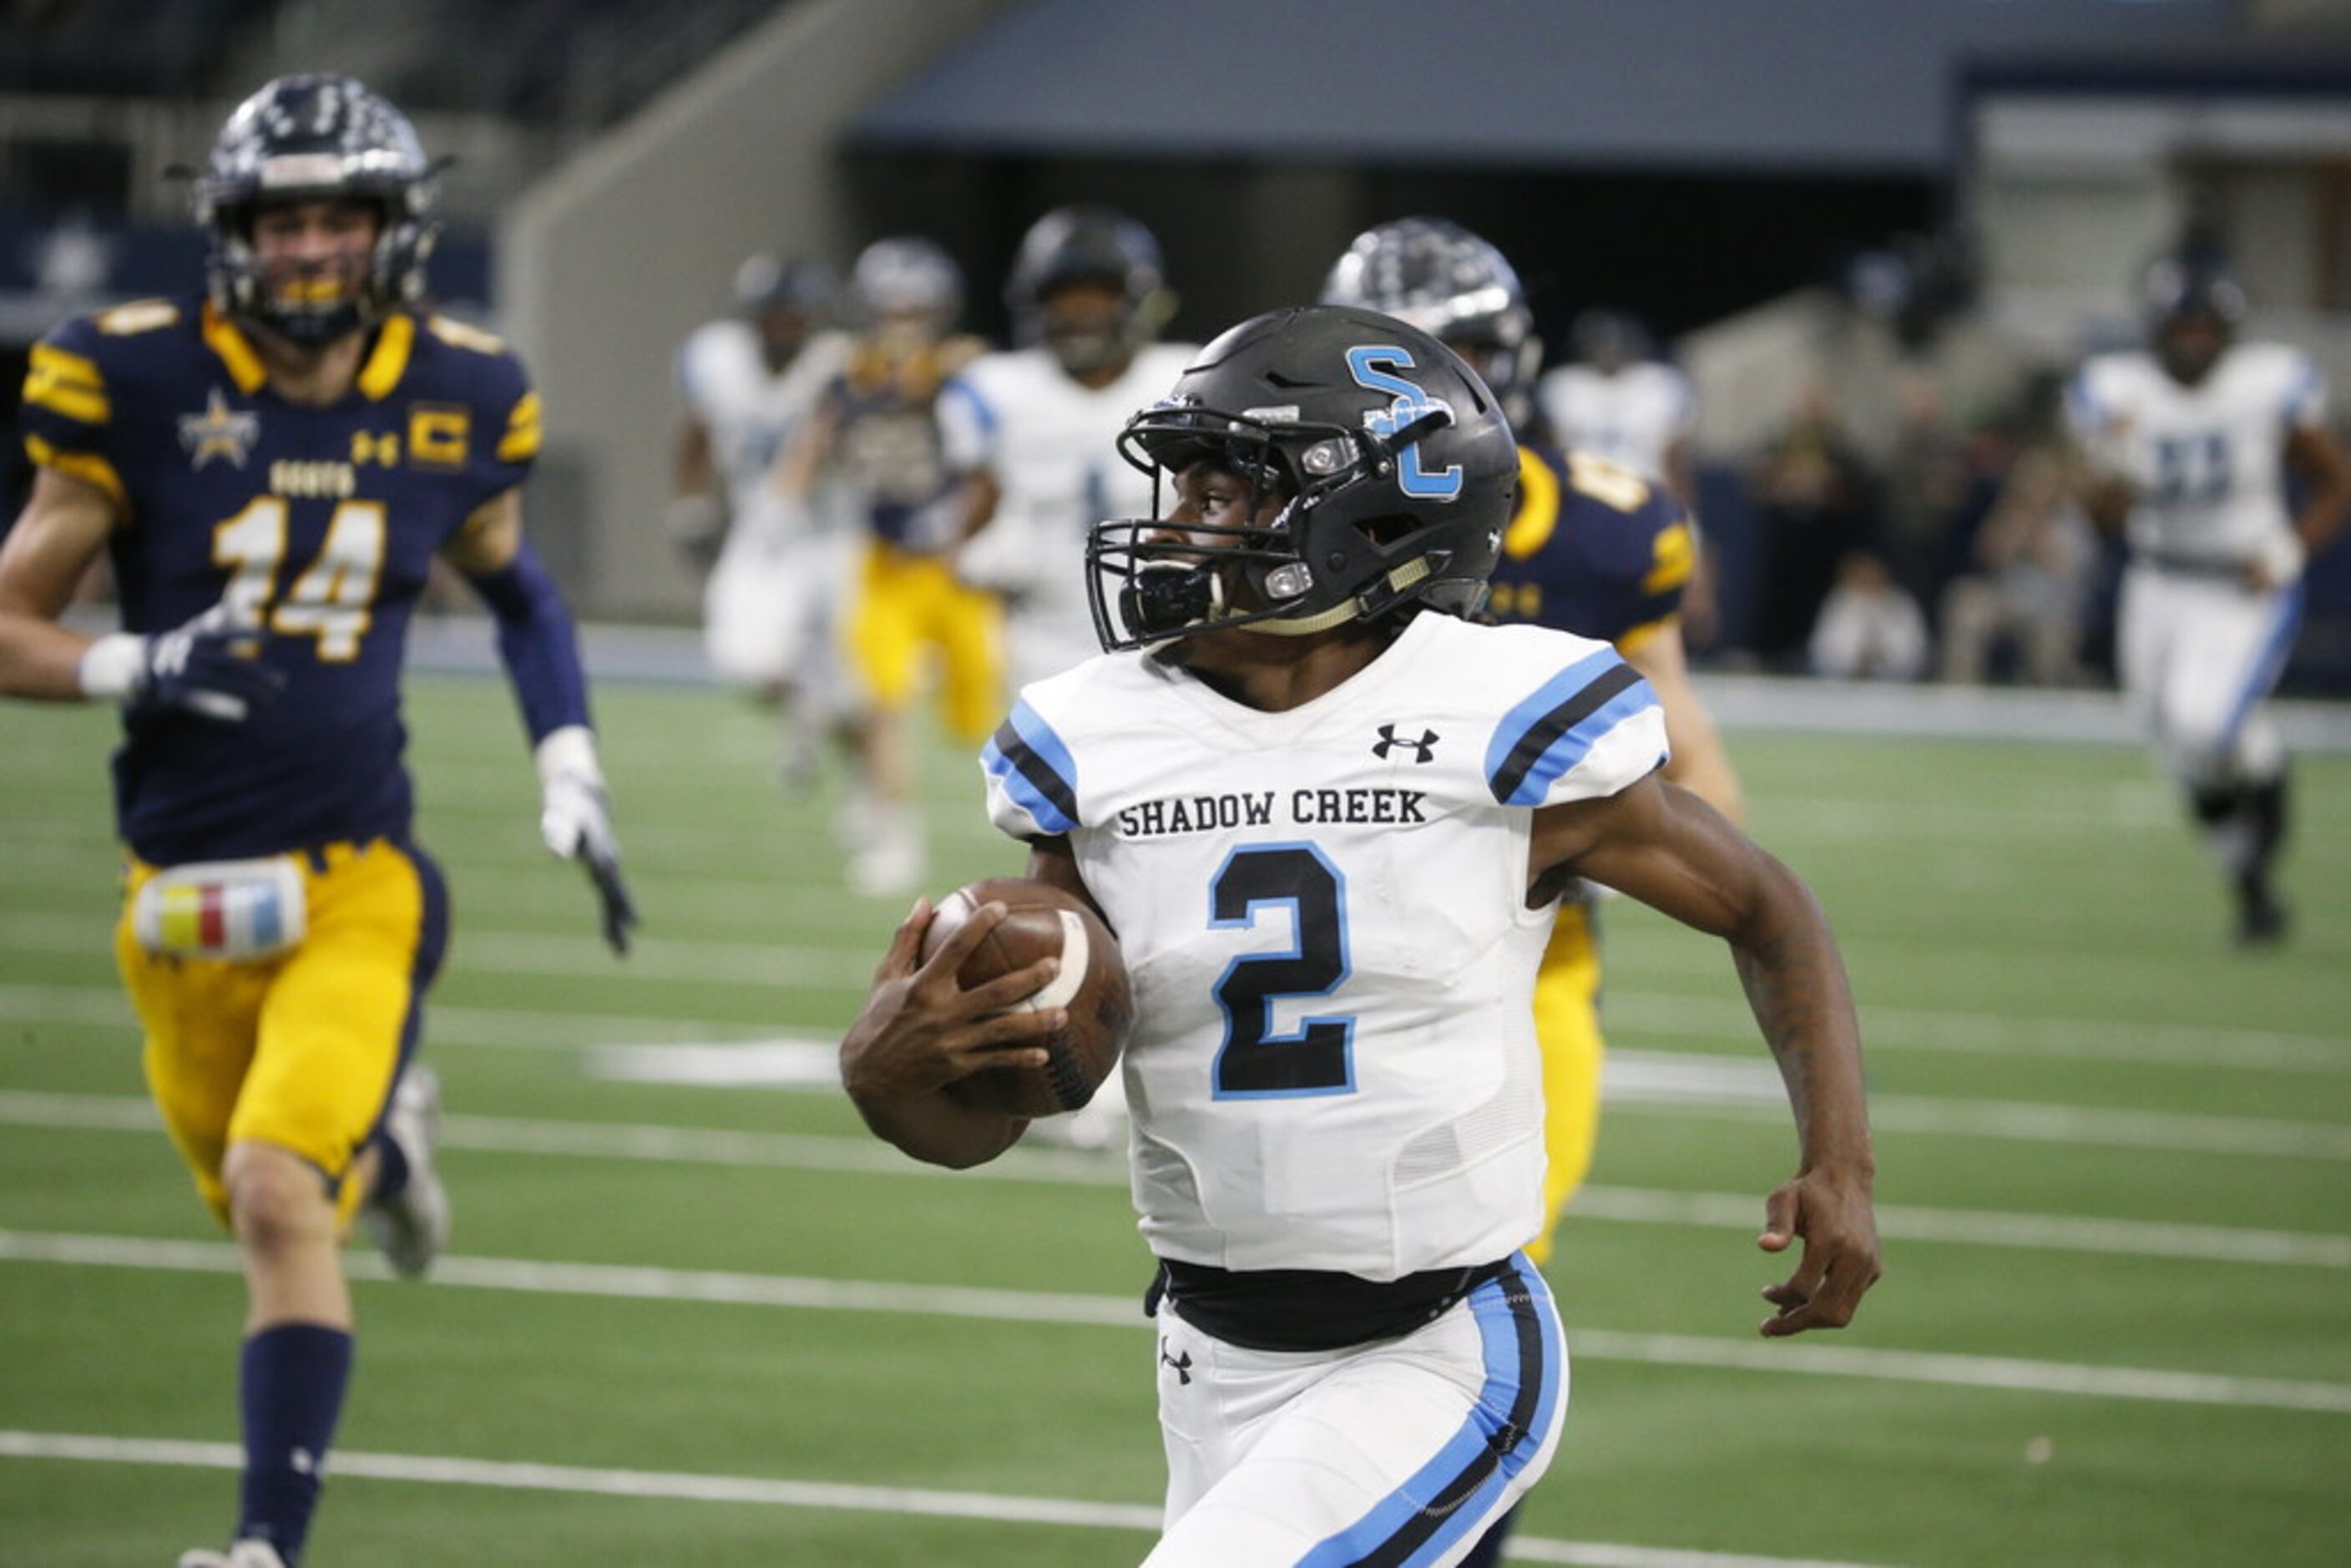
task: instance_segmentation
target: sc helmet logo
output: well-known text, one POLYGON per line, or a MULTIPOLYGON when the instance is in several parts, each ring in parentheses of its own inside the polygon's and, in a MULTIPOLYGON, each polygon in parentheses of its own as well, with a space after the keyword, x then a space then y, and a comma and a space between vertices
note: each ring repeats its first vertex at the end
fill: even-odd
MULTIPOLYGON (((1430 397, 1425 389, 1393 371, 1416 368, 1416 361, 1408 350, 1393 345, 1366 345, 1350 349, 1345 355, 1348 367, 1357 384, 1370 391, 1389 394, 1395 400, 1388 409, 1370 412, 1365 416, 1365 427, 1377 435, 1391 435, 1434 409, 1452 413, 1448 404, 1430 397)), ((1398 486, 1408 497, 1447 502, 1458 499, 1464 489, 1463 472, 1457 464, 1431 475, 1422 469, 1417 445, 1405 447, 1399 455, 1398 486)))

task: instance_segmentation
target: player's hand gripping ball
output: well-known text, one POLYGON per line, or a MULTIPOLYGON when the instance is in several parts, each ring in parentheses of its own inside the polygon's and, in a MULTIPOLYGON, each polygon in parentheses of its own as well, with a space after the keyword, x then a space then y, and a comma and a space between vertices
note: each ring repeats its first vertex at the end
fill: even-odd
POLYGON ((1050 1060, 1039 1068, 991 1067, 945 1085, 946 1094, 964 1104, 1015 1116, 1039 1119, 1083 1107, 1115 1066, 1132 1019, 1132 988, 1113 936, 1083 901, 1049 883, 1022 878, 993 878, 968 884, 944 897, 925 934, 921 956, 925 962, 984 904, 1006 904, 1008 914, 963 964, 956 980, 967 990, 1049 956, 1059 956, 1062 967, 1047 986, 1017 1006, 1032 1012, 1065 1007, 1068 1023, 1041 1042, 1050 1060))

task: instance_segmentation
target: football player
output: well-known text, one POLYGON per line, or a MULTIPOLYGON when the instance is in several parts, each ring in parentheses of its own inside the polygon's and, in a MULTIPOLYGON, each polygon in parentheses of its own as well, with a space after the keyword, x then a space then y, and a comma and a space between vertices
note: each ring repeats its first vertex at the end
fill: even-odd
POLYGON ((444 956, 448 912, 440 873, 414 840, 398 692, 405 629, 435 555, 461 570, 490 606, 543 783, 542 832, 552 851, 585 861, 601 897, 604 937, 622 950, 635 915, 623 884, 570 617, 523 536, 519 491, 539 444, 540 408, 518 362, 494 337, 416 307, 436 228, 433 170, 400 110, 349 77, 296 76, 273 80, 233 112, 195 184, 210 254, 204 295, 131 304, 61 325, 33 350, 21 416, 37 483, 0 555, 0 691, 21 698, 119 701, 125 737, 113 766, 127 895, 114 949, 143 1033, 146 1078, 204 1199, 235 1235, 248 1286, 238 1374, 246 1461, 233 1546, 185 1553, 181 1568, 276 1568, 298 1563, 351 1366, 352 1308, 338 1251, 344 1226, 362 1213, 398 1273, 423 1273, 448 1230, 448 1203, 431 1165, 438 1091, 415 1057, 423 998, 444 956), (91 641, 57 623, 70 590, 101 550, 111 558, 124 629, 91 641))
POLYGON ((676 374, 688 412, 679 434, 669 520, 673 536, 707 572, 704 604, 705 654, 717 678, 779 706, 788 724, 782 770, 790 780, 809 779, 817 760, 818 739, 838 721, 837 628, 831 611, 845 591, 847 566, 839 531, 820 527, 817 513, 789 501, 772 483, 773 468, 791 432, 847 361, 847 334, 824 329, 835 291, 834 276, 822 264, 761 255, 747 257, 736 275, 739 315, 703 325, 681 345, 676 374))
POLYGON ((1693 493, 1690 438, 1695 422, 1695 397, 1687 375, 1656 357, 1646 332, 1630 317, 1617 310, 1592 308, 1578 314, 1570 331, 1575 359, 1541 375, 1535 396, 1548 426, 1562 445, 1605 459, 1638 474, 1662 478, 1677 500, 1688 505, 1693 493))
POLYGON ((2274 886, 2274 864, 2287 831, 2287 761, 2281 735, 2261 706, 2283 671, 2300 618, 2303 563, 2335 534, 2351 500, 2351 470, 2327 428, 2325 384, 2308 355, 2283 345, 2236 341, 2246 302, 2236 282, 2211 264, 2163 259, 2148 271, 2144 292, 2150 348, 2090 359, 2069 390, 2068 414, 2085 456, 2086 507, 2105 526, 2124 530, 2131 554, 2119 608, 2117 662, 2125 691, 2142 716, 2162 768, 2180 787, 2235 893, 2235 937, 2245 945, 2274 944, 2286 935, 2288 913, 2274 886), (2299 511, 2289 512, 2284 483, 2289 471, 2303 489, 2299 511))
POLYGON ((861 325, 845 366, 827 385, 812 415, 785 450, 774 481, 789 502, 833 511, 862 543, 846 640, 861 711, 858 726, 863 789, 844 826, 851 851, 849 884, 862 894, 892 894, 915 887, 924 874, 927 850, 914 798, 909 714, 931 659, 935 658, 949 731, 977 741, 1001 713, 1001 633, 994 598, 957 580, 947 560, 963 530, 963 488, 942 451, 937 406, 951 379, 986 348, 979 340, 952 331, 962 305, 961 270, 942 246, 919 236, 893 236, 869 244, 854 262, 848 292, 861 325))
MULTIPOLYGON (((1664 776, 1699 796, 1734 822, 1743 820, 1743 797, 1711 716, 1690 681, 1677 612, 1697 550, 1686 512, 1662 486, 1604 456, 1555 444, 1527 392, 1541 349, 1517 272, 1494 246, 1447 219, 1422 217, 1384 223, 1357 236, 1324 281, 1322 301, 1378 310, 1426 329, 1476 367, 1502 402, 1520 442, 1519 500, 1492 574, 1488 617, 1502 623, 1534 622, 1606 642, 1649 683, 1660 704, 1671 744, 1664 776)), ((1525 1250, 1539 1268, 1550 1262, 1557 1222, 1589 1171, 1596 1142, 1604 1042, 1599 1015, 1602 983, 1595 893, 1583 885, 1564 893, 1534 990, 1536 1029, 1542 1050, 1546 1136, 1545 1228, 1525 1250)), ((1498 1561, 1506 1520, 1468 1561, 1473 1565, 1498 1561)))
POLYGON ((1128 415, 1158 397, 1189 362, 1193 346, 1153 341, 1173 308, 1158 245, 1145 226, 1123 214, 1101 208, 1064 207, 1048 213, 1029 228, 1005 289, 1020 348, 980 357, 957 378, 961 395, 942 399, 941 423, 950 463, 970 475, 967 540, 957 564, 966 578, 996 589, 1005 599, 1008 653, 1014 680, 1026 685, 1079 663, 1097 651, 1085 590, 1084 544, 1092 522, 1134 513, 1148 502, 1142 480, 1116 458, 1116 439, 1128 415))
MULTIPOLYGON (((1320 306, 1253 318, 1207 345, 1165 401, 1130 420, 1121 450, 1162 486, 1162 517, 1099 523, 1088 548, 1102 655, 1027 690, 982 756, 992 820, 1030 846, 1028 874, 1092 900, 1116 933, 1134 988, 1135 1021, 1122 1065, 1133 1112, 1133 1192, 1159 1268, 1157 1382, 1170 1480, 1155 1567, 1459 1560, 1552 1458, 1566 1406, 1565 1344, 1545 1281, 1522 1253, 1542 1230, 1542 1121, 1531 990, 1563 884, 1588 876, 1727 939, 1790 1089, 1802 1152, 1797 1173, 1766 1199, 1765 1249, 1805 1242, 1800 1267, 1767 1290, 1770 1336, 1845 1324, 1878 1270, 1857 1029, 1834 941, 1807 889, 1703 801, 1658 777, 1667 731, 1653 692, 1605 643, 1546 628, 1472 623, 1513 511, 1520 455, 1496 398, 1465 362, 1427 334, 1384 315, 1320 306)), ((1028 1124, 967 1105, 942 1086, 995 1062, 1040 1066, 1062 1013, 1003 1010, 1050 977, 1050 960, 966 993, 955 975, 1005 911, 987 904, 919 963, 930 904, 921 900, 897 932, 841 1049, 844 1084, 874 1132, 920 1160, 967 1166, 1000 1155, 1028 1124)))

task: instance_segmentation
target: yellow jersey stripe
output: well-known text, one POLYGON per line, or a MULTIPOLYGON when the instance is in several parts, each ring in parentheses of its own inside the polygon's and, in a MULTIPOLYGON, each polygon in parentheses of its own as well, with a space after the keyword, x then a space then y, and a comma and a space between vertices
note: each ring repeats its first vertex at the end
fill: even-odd
POLYGON ((201 330, 205 345, 224 362, 240 392, 249 394, 262 387, 266 380, 266 371, 256 352, 231 320, 223 315, 208 301, 204 308, 201 330))
POLYGON ((126 513, 129 507, 126 488, 113 465, 105 457, 93 454, 61 451, 51 443, 38 435, 27 434, 25 438, 26 452, 35 465, 69 476, 103 491, 126 513))
POLYGON ((384 319, 377 342, 357 381, 360 391, 371 401, 381 401, 391 394, 404 373, 413 351, 416 329, 414 318, 404 313, 396 313, 384 319))
POLYGON ((23 401, 85 424, 103 425, 111 422, 110 403, 96 366, 87 360, 40 344, 33 350, 22 392, 23 401))
POLYGON ((1523 446, 1519 452, 1520 482, 1519 508, 1504 537, 1503 550, 1510 559, 1523 559, 1540 550, 1551 537, 1556 526, 1560 508, 1560 485, 1549 465, 1523 446))
POLYGON ((1629 656, 1642 644, 1659 632, 1676 624, 1678 620, 1678 612, 1673 612, 1655 620, 1636 625, 1628 629, 1614 640, 1613 645, 1619 653, 1629 656))
POLYGON ((501 461, 520 462, 535 457, 540 448, 542 404, 538 392, 531 392, 525 394, 517 403, 510 417, 507 428, 496 449, 496 455, 501 461))
POLYGON ((104 392, 104 376, 94 361, 47 343, 37 343, 30 351, 29 365, 33 372, 44 373, 67 385, 102 395, 104 392))
POLYGON ((1696 562, 1696 541, 1688 523, 1681 521, 1657 533, 1653 545, 1653 566, 1641 581, 1643 594, 1655 595, 1685 585, 1693 574, 1696 562))

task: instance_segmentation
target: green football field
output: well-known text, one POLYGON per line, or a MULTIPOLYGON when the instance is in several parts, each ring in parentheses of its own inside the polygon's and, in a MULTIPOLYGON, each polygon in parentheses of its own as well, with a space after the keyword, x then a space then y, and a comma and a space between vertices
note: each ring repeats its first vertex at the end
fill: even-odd
MULTIPOLYGON (((2301 919, 2290 950, 2234 954, 2214 879, 2139 753, 2117 747, 1734 733, 1759 836, 1813 882, 1841 931, 1863 1010, 1876 1128, 1887 1276, 1848 1333, 1762 1342, 1761 1200, 1792 1161, 1787 1117, 1720 947, 1621 902, 1607 912, 1611 1089, 1596 1169, 1551 1268, 1576 1358, 1562 1455, 1528 1506, 1519 1561, 1623 1565, 2344 1563, 2351 1555, 2351 758, 2308 760, 2288 885, 2301 919)), ((538 847, 535 789, 505 687, 494 679, 441 675, 411 683, 423 835, 450 874, 458 930, 428 1030, 449 1099, 444 1167, 459 1206, 455 1245, 432 1283, 392 1283, 359 1250, 360 1370, 309 1560, 323 1568, 426 1564, 1116 1564, 1147 1551, 1162 1469, 1151 1399, 1155 1343, 1135 1307, 1148 1268, 1114 1159, 1039 1148, 960 1176, 919 1168, 867 1137, 823 1070, 901 905, 843 894, 830 797, 786 797, 762 716, 700 688, 608 685, 599 709, 644 933, 625 963, 601 948, 583 881, 538 847)), ((8 707, 0 727, 0 1564, 163 1564, 231 1523, 239 1280, 143 1101, 135 1040, 108 956, 114 861, 102 781, 110 715, 8 707)), ((933 747, 934 888, 1019 866, 986 826, 968 760, 933 747)))

